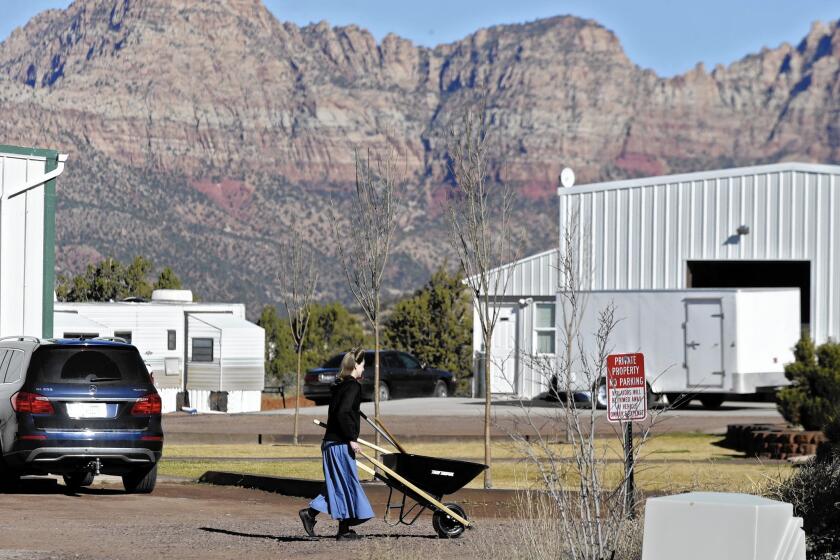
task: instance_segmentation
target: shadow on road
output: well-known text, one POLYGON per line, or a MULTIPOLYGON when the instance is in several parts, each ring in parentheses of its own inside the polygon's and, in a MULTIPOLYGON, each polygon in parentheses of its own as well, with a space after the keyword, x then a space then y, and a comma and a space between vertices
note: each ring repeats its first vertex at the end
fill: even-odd
POLYGON ((81 488, 73 492, 53 478, 48 478, 34 477, 32 478, 23 478, 18 481, 0 486, 0 494, 32 495, 63 494, 70 496, 91 495, 110 495, 125 494, 120 490, 104 488, 81 488))
MULTIPOLYGON (((223 534, 231 536, 273 540, 279 542, 299 542, 318 541, 324 539, 334 539, 334 535, 326 535, 318 537, 296 536, 284 536, 260 534, 253 534, 208 527, 201 527, 200 530, 211 533, 223 534)), ((438 539, 437 535, 411 535, 389 534, 366 534, 360 533, 360 537, 367 538, 413 539, 438 539)))
POLYGON ((315 541, 320 540, 316 537, 300 537, 282 536, 262 534, 253 534, 208 527, 201 527, 200 530, 211 533, 223 534, 231 536, 273 540, 280 542, 300 542, 315 541))

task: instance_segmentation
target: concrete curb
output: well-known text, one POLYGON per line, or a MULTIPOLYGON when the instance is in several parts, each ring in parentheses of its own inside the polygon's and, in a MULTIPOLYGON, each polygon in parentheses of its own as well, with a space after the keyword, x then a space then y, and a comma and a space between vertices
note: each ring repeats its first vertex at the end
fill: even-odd
POLYGON ((216 471, 207 471, 197 480, 202 483, 224 486, 234 486, 276 493, 286 496, 313 499, 321 492, 323 481, 285 477, 281 477, 262 475, 254 475, 216 471))
MULTIPOLYGON (((165 442, 172 444, 260 444, 264 445, 279 444, 292 444, 292 436, 288 434, 262 433, 211 433, 189 432, 166 432, 165 442)), ((483 442, 485 438, 481 434, 413 435, 405 435, 395 434, 401 442, 424 443, 461 443, 465 441, 476 441, 483 442)), ((307 444, 320 444, 323 439, 323 431, 319 434, 300 434, 298 443, 307 444)), ((496 441, 510 441, 510 435, 492 435, 491 440, 496 441)), ((362 437, 373 439, 373 435, 363 433, 362 437)))
MULTIPOLYGON (((203 483, 224 486, 235 486, 280 494, 285 496, 312 499, 322 492, 323 481, 297 478, 262 475, 253 475, 238 473, 218 471, 207 471, 197 481, 203 483)), ((512 504, 519 490, 507 489, 490 489, 464 488, 451 495, 447 495, 444 501, 455 501, 474 504, 491 503, 498 505, 503 503, 512 504)), ((380 481, 361 481, 366 491, 371 491, 375 497, 386 498, 388 487, 380 481)))

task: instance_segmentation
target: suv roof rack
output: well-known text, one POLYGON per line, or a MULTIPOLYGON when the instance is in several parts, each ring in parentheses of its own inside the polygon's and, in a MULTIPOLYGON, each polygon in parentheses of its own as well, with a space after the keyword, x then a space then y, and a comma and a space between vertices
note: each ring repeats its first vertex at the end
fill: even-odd
POLYGON ((95 337, 85 339, 87 340, 96 340, 113 342, 117 342, 127 344, 129 344, 127 340, 121 337, 111 337, 104 336, 100 337, 95 337))
POLYGON ((24 335, 18 335, 14 336, 8 336, 0 338, 0 341, 12 340, 23 341, 29 341, 39 343, 41 343, 41 339, 37 337, 24 335))

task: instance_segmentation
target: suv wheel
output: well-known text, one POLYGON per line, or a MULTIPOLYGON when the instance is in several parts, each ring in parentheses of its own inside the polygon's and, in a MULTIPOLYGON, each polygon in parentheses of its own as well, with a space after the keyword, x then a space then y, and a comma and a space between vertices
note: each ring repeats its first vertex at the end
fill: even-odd
POLYGON ((127 493, 151 493, 155 488, 157 473, 157 463, 152 467, 139 470, 122 476, 123 485, 127 493))
POLYGON ((93 482, 95 474, 91 471, 81 471, 63 475, 64 485, 71 490, 77 490, 82 487, 90 486, 93 482))
POLYGON ((433 396, 437 398, 444 398, 448 397, 448 389, 446 384, 442 381, 438 381, 435 386, 434 393, 433 391, 433 396))
POLYGON ((601 409, 607 409, 608 403, 606 381, 602 380, 598 385, 595 394, 596 408, 601 409))
POLYGON ((390 398, 390 391, 388 385, 385 383, 380 381, 379 394, 379 398, 380 402, 384 401, 388 401, 390 398))
POLYGON ((20 473, 14 471, 9 469, 2 463, 2 459, 0 459, 0 491, 14 489, 20 484, 20 473))
POLYGON ((699 396, 699 399, 704 408, 708 410, 715 410, 720 408, 725 399, 724 394, 707 394, 699 396))

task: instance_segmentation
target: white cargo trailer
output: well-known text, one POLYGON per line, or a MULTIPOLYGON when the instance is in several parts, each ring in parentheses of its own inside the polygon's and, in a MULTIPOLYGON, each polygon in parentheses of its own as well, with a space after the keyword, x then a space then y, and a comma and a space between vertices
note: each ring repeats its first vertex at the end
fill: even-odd
MULTIPOLYGON (((611 353, 644 353, 647 380, 652 393, 669 395, 669 400, 680 394, 697 394, 707 406, 717 406, 728 395, 756 393, 789 384, 784 375, 784 365, 794 360, 793 348, 799 338, 800 290, 787 289, 719 289, 590 291, 581 293, 584 309, 576 340, 589 358, 597 355, 595 334, 598 330, 600 311, 613 307, 616 324, 607 344, 611 353)), ((589 391, 582 375, 574 375, 574 390, 589 391)), ((562 318, 557 319, 558 348, 563 348, 562 318)), ((580 367, 580 355, 576 350, 572 370, 580 367)), ((564 297, 558 294, 557 306, 563 315, 564 297)))

